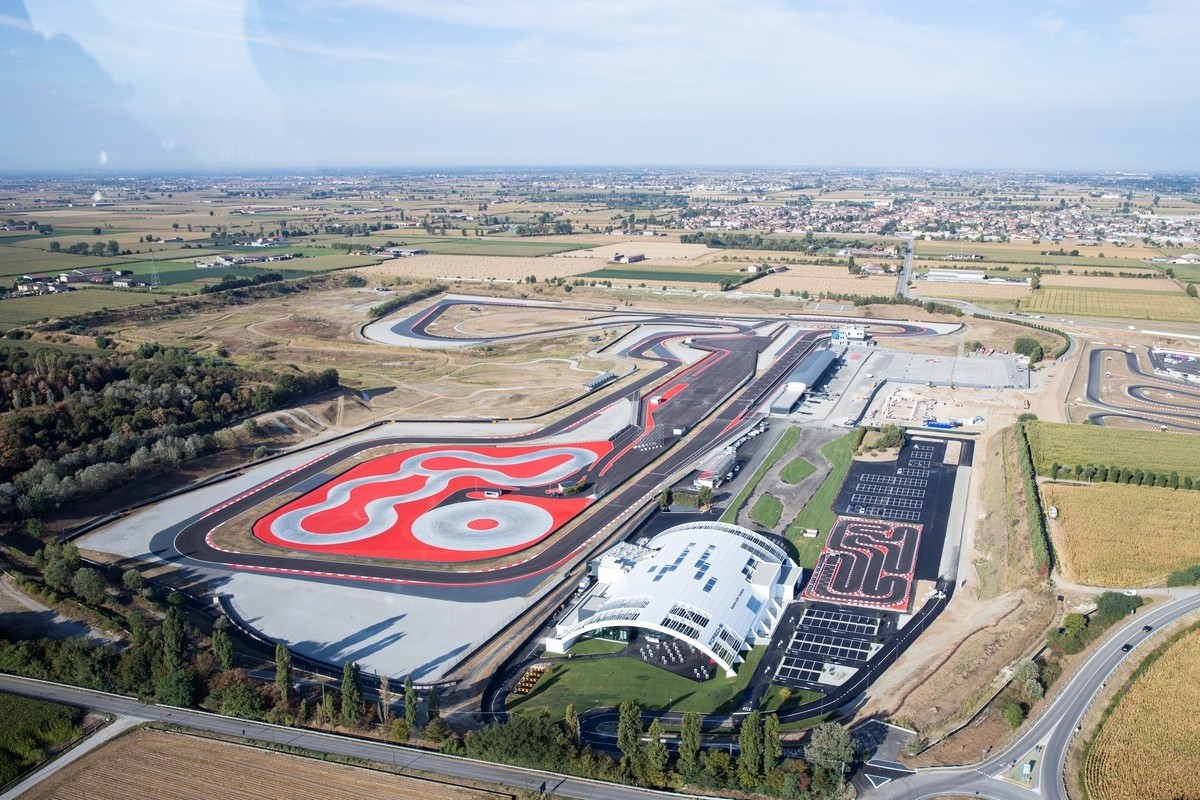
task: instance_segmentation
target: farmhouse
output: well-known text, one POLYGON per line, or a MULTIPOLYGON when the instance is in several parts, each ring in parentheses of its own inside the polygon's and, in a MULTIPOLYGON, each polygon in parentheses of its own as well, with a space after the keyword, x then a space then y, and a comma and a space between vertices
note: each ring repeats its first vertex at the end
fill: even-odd
POLYGON ((645 254, 628 254, 614 253, 611 259, 613 263, 621 263, 628 264, 637 263, 645 260, 645 254))
POLYGON ((422 248, 412 248, 390 247, 385 250, 393 256, 399 258, 422 255, 426 255, 428 251, 422 248))
POLYGON ((87 283, 110 283, 118 274, 110 267, 97 268, 93 267, 76 269, 62 273, 58 277, 58 282, 64 284, 87 283))
POLYGON ((763 535, 735 525, 706 521, 678 525, 656 536, 642 547, 625 541, 589 563, 589 573, 597 582, 564 615, 544 644, 549 652, 563 653, 580 638, 590 634, 628 634, 633 629, 674 638, 710 656, 727 676, 733 676, 746 648, 769 640, 784 609, 793 599, 802 571, 775 542, 763 535))

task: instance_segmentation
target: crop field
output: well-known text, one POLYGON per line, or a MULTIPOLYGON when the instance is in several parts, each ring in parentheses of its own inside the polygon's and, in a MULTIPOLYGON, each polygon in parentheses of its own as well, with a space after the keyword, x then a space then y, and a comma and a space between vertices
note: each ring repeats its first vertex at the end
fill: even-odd
POLYGON ((1118 277, 1071 275, 1041 275, 1040 280, 1042 288, 1053 287, 1129 291, 1176 292, 1180 289, 1161 272, 1155 271, 1143 273, 1154 277, 1118 277))
POLYGON ((1019 310, 1057 315, 1107 317, 1126 319, 1189 322, 1200 322, 1200 301, 1179 291, 1167 292, 1145 291, 1122 291, 1103 289, 1067 289, 1050 287, 1041 289, 1019 302, 1019 310))
MULTIPOLYGON (((491 237, 425 238, 404 234, 405 247, 426 249, 430 254, 453 255, 470 255, 508 257, 535 257, 559 254, 570 251, 586 251, 593 246, 588 243, 574 243, 563 241, 548 241, 541 239, 507 239, 491 237)), ((394 241, 400 238, 397 231, 389 231, 388 238, 394 241)))
POLYGON ((624 241, 560 254, 561 257, 586 257, 599 258, 609 262, 616 254, 641 254, 646 256, 647 260, 657 261, 666 260, 679 260, 694 261, 714 252, 702 244, 687 244, 656 237, 644 240, 624 241))
POLYGON ((1031 290, 1027 284, 1007 283, 996 283, 980 284, 932 281, 917 281, 914 286, 914 292, 923 297, 955 298, 970 300, 1008 300, 1029 297, 1031 290))
POLYGON ((773 293, 777 288, 784 294, 807 291, 811 295, 828 294, 887 295, 895 294, 898 279, 894 276, 881 276, 851 275, 844 267, 811 265, 789 266, 789 272, 768 275, 742 287, 741 291, 756 293, 773 293))
POLYGON ((1128 797, 1143 800, 1168 800, 1195 796, 1197 765, 1200 761, 1200 741, 1195 734, 1200 728, 1200 631, 1194 631, 1175 643, 1136 680, 1105 722, 1086 758, 1083 780, 1091 800, 1123 800, 1128 797))
POLYGON ((745 277, 745 273, 739 274, 731 267, 724 267, 717 271, 691 265, 674 268, 663 266, 653 266, 643 267, 639 264, 630 266, 618 265, 584 273, 580 277, 593 280, 610 280, 616 283, 648 283, 659 284, 681 283, 720 284, 724 279, 735 283, 745 277))
POLYGON ((123 263, 123 259, 116 257, 97 257, 55 253, 29 247, 15 246, 0 246, 0 278, 18 277, 25 274, 50 273, 58 273, 80 268, 119 264, 123 263))
POLYGON ((1044 504, 1058 507, 1059 519, 1049 521, 1056 552, 1073 581, 1090 585, 1113 587, 1137 587, 1164 583, 1170 572, 1200 563, 1200 539, 1193 534, 1200 526, 1200 492, 1106 483, 1090 485, 1047 483, 1042 486, 1044 504))
POLYGON ((109 308, 120 308, 151 303, 155 300, 154 296, 141 292, 106 289, 82 289, 66 293, 27 297, 17 297, 0 301, 0 331, 48 318, 59 318, 109 308))
POLYGON ((1178 472, 1182 476, 1200 476, 1200 460, 1197 456, 1198 439, 1194 436, 1153 431, 1118 429, 1101 426, 1063 424, 1037 421, 1028 424, 1027 428, 1035 467, 1039 475, 1048 475, 1054 461, 1066 465, 1089 464, 1124 467, 1133 470, 1153 470, 1158 473, 1178 472))
POLYGON ((168 797, 172 800, 207 800, 217 797, 227 800, 258 800, 262 798, 318 797, 330 800, 360 800, 372 797, 386 797, 404 800, 497 800, 513 796, 458 785, 409 777, 174 733, 144 730, 120 737, 67 766, 22 795, 23 800, 138 800, 149 797, 168 797))
POLYGON ((79 722, 83 715, 82 710, 69 706, 8 694, 0 694, 0 719, 5 720, 0 730, 0 786, 7 784, 28 768, 44 760, 52 747, 68 741, 80 735, 79 722))
POLYGON ((1030 241, 1001 243, 995 242, 971 242, 928 240, 914 241, 914 255, 919 258, 935 258, 957 254, 979 254, 985 257, 981 262, 964 262, 983 269, 989 264, 1001 263, 1010 264, 1047 264, 1074 267, 1146 267, 1144 259, 1161 255, 1157 249, 1143 246, 1121 247, 1110 245, 1079 245, 1069 241, 1056 244, 1045 241, 1035 245, 1030 241), (1061 255, 1043 255, 1043 251, 1057 251, 1061 248, 1067 253, 1078 250, 1079 256, 1061 255))

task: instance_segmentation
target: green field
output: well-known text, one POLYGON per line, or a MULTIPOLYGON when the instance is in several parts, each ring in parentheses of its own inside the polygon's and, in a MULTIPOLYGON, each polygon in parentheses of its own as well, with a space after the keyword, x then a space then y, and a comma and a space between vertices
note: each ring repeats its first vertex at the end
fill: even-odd
POLYGON ((1027 297, 1017 300, 1017 310, 1064 316, 1110 317, 1123 319, 1189 322, 1200 322, 1200 300, 1188 296, 1181 291, 1167 292, 1102 289, 1067 289, 1055 287, 1043 287, 1027 297))
POLYGON ((82 256, 60 253, 54 253, 27 247, 5 246, 0 245, 0 278, 13 278, 28 274, 56 274, 82 268, 109 265, 122 265, 125 260, 118 257, 102 257, 82 256))
POLYGON ((734 677, 726 679, 719 669, 717 676, 703 683, 674 674, 634 658, 621 657, 555 663, 545 674, 531 693, 525 696, 510 694, 505 705, 510 712, 535 714, 546 710, 554 719, 562 719, 567 704, 574 704, 579 711, 599 707, 613 707, 628 699, 638 702, 643 709, 729 713, 752 677, 765 651, 766 647, 756 647, 745 653, 745 660, 734 677))
POLYGON ((764 493, 757 499, 750 512, 750 517, 768 530, 773 530, 778 524, 783 511, 783 506, 780 500, 770 493, 764 493))
POLYGON ((800 436, 800 429, 795 427, 789 427, 784 433, 752 476, 746 481, 736 497, 727 505, 720 519, 721 522, 732 523, 736 521, 738 511, 745 502, 766 473, 784 454, 793 447, 800 436))
POLYGON ((853 446, 856 434, 851 432, 827 444, 820 451, 832 465, 831 471, 805 507, 787 528, 786 536, 796 547, 799 566, 806 568, 813 568, 836 517, 832 510, 832 505, 844 480, 853 456, 853 446), (806 528, 817 528, 821 534, 814 538, 803 538, 802 531, 806 528))
POLYGON ((816 467, 803 458, 797 457, 788 463, 781 471, 781 477, 784 482, 794 485, 799 483, 810 475, 815 471, 816 467))
MULTIPOLYGON (((403 247, 422 248, 433 254, 526 257, 535 257, 595 247, 595 243, 575 243, 560 241, 548 241, 536 239, 510 239, 490 237, 431 238, 416 237, 405 233, 403 247)), ((387 236, 379 235, 372 239, 372 244, 381 245, 386 240, 397 241, 397 231, 389 231, 387 236)))
POLYGON ((630 283, 637 282, 664 283, 678 282, 720 284, 724 279, 736 283, 745 276, 731 270, 718 272, 697 271, 694 267, 682 267, 676 270, 661 267, 644 269, 636 268, 610 267, 581 274, 579 278, 594 280, 610 280, 630 283))
POLYGON ((1200 476, 1200 441, 1190 435, 1089 425, 1073 425, 1036 421, 1027 424, 1026 428, 1032 451, 1035 468, 1040 475, 1048 475, 1054 461, 1064 465, 1087 464, 1117 466, 1134 470, 1152 470, 1158 473, 1178 472, 1182 476, 1200 476))
POLYGON ((1105 257, 1091 256, 1041 255, 1041 250, 1057 250, 1061 247, 1068 252, 1075 248, 1070 245, 1045 244, 1035 248, 987 242, 983 243, 933 240, 916 240, 914 244, 914 258, 935 258, 955 254, 977 253, 984 256, 984 261, 948 263, 959 267, 985 269, 989 264, 1037 264, 1072 267, 1106 267, 1110 268, 1133 267, 1147 268, 1148 263, 1136 258, 1113 257, 1122 250, 1115 247, 1105 251, 1105 257))
POLYGON ((108 308, 120 308, 151 303, 155 301, 155 296, 142 292, 109 289, 89 288, 61 294, 27 297, 17 297, 0 301, 0 331, 48 318, 60 318, 108 308))
POLYGON ((0 720, 4 721, 0 729, 0 786, 9 783, 30 767, 43 761, 54 747, 80 736, 79 723, 84 715, 81 709, 9 694, 0 694, 0 720))

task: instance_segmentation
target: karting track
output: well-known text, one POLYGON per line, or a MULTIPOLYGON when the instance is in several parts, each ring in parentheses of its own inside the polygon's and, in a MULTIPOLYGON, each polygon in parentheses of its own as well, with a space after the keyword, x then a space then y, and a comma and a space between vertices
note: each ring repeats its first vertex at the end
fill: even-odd
POLYGON ((906 613, 911 602, 917 556, 922 528, 921 524, 905 524, 838 516, 802 596, 807 600, 864 607, 906 613))
MULTIPOLYGON (((797 336, 762 375, 754 377, 758 355, 771 341, 755 331, 774 320, 643 315, 647 323, 676 326, 680 330, 629 335, 621 353, 649 366, 618 394, 590 402, 537 432, 483 445, 446 437, 382 439, 350 445, 261 484, 222 505, 187 520, 174 535, 164 531, 155 538, 154 551, 164 558, 299 575, 436 585, 483 585, 519 580, 544 573, 569 560, 628 509, 637 507, 671 474, 711 448, 743 420, 829 332, 815 329, 797 336), (278 554, 237 553, 215 547, 209 535, 223 523, 276 497, 313 486, 320 485, 267 514, 253 528, 259 540, 282 548, 278 554), (612 403, 638 397, 638 421, 608 441, 566 445, 535 444, 537 440, 575 428, 612 403), (663 343, 687 335, 697 338, 692 347, 709 353, 687 368, 663 343), (348 459, 376 448, 416 445, 420 448, 370 460, 338 476, 334 470, 348 459), (540 550, 521 561, 481 569, 467 564, 518 552, 540 542, 540 550), (578 481, 587 487, 577 497, 550 497, 546 491, 559 483, 578 481), (663 431, 698 426, 684 443, 663 431), (353 561, 356 556, 405 560, 405 564, 353 561), (584 521, 566 524, 588 505, 596 508, 584 521), (487 487, 506 490, 499 499, 480 496, 487 487), (713 413, 731 394, 735 398, 718 413, 713 413), (651 396, 663 396, 664 402, 651 405, 651 396)), ((447 298, 394 327, 418 337, 445 310, 459 304, 484 305, 479 298, 447 298)), ((935 332, 917 324, 886 322, 893 335, 927 335, 935 332)))
POLYGON ((1143 370, 1135 353, 1122 349, 1098 346, 1090 352, 1086 393, 1088 402, 1105 410, 1089 414, 1087 420, 1100 425, 1127 423, 1121 427, 1165 428, 1185 432, 1200 433, 1200 424, 1196 421, 1200 413, 1200 390, 1181 381, 1173 381, 1143 370))

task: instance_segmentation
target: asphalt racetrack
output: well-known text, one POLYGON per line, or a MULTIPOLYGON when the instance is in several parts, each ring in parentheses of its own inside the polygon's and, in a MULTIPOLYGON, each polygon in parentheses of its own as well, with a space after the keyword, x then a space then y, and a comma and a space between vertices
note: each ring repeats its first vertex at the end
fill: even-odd
POLYGON ((810 580, 803 591, 803 597, 809 600, 907 613, 910 605, 922 528, 920 524, 904 524, 854 518, 839 517, 833 527, 810 580))
POLYGON ((1132 351, 1109 347, 1098 347, 1092 350, 1089 357, 1086 396, 1087 402, 1105 410, 1088 414, 1088 420, 1095 424, 1109 425, 1124 423, 1122 427, 1142 427, 1200 433, 1200 387, 1145 372, 1132 351))
MULTIPOLYGON (((349 445, 265 483, 156 537, 153 548, 162 558, 328 579, 352 579, 446 586, 485 585, 518 581, 548 572, 571 558, 627 510, 639 506, 670 475, 721 442, 785 379, 797 362, 828 337, 828 330, 810 330, 796 337, 767 370, 755 377, 758 356, 772 341, 759 330, 780 319, 644 315, 645 323, 681 329, 624 337, 621 353, 640 362, 640 374, 617 394, 589 401, 539 431, 485 443, 450 437, 383 438, 349 445), (375 521, 357 516, 354 529, 328 518, 322 523, 316 511, 295 515, 280 528, 279 553, 236 553, 214 547, 209 535, 218 526, 281 495, 309 489, 301 499, 268 511, 256 529, 274 535, 273 525, 291 512, 325 503, 350 473, 336 479, 333 470, 348 459, 368 450, 396 445, 421 446, 424 452, 469 453, 468 463, 443 460, 432 465, 461 471, 437 493, 437 502, 409 509, 408 517, 386 525, 388 513, 406 514, 378 507, 375 521), (591 450, 598 458, 564 455, 560 465, 545 466, 546 485, 511 474, 499 480, 478 463, 482 454, 493 458, 506 447, 533 445, 540 439, 573 429, 612 403, 633 397, 639 402, 637 422, 591 450), (529 508, 544 508, 547 489, 560 482, 581 482, 595 510, 583 521, 554 520, 545 532, 546 519, 529 508), (538 534, 526 541, 498 538, 493 548, 477 544, 507 520, 534 518, 538 534), (483 514, 481 500, 468 485, 476 482, 512 490, 504 514, 483 514), (472 560, 512 553, 540 540, 542 547, 529 558, 483 570, 472 568, 472 560), (664 345, 667 340, 693 337, 692 347, 708 354, 688 367, 664 345), (402 530, 412 549, 406 552, 395 540, 379 549, 362 549, 373 537, 359 534, 402 530), (438 549, 456 554, 453 565, 416 563, 438 549), (337 542, 335 552, 320 544, 322 535, 354 540, 337 542), (304 556, 289 553, 282 545, 310 551, 304 556), (690 429, 685 441, 672 432, 677 428, 690 429), (353 559, 355 555, 376 556, 370 563, 353 559), (453 506, 479 505, 479 513, 453 506), (649 398, 662 395, 666 401, 652 405, 649 398), (293 524, 307 516, 312 527, 293 524), (573 471, 561 470, 562 463, 579 467, 573 471), (411 539, 427 549, 423 556, 411 539)), ((447 298, 394 327, 419 337, 440 314, 457 304, 484 305, 481 299, 447 298)), ((887 321, 893 335, 928 335, 936 332, 922 325, 887 321)), ((817 319, 813 322, 846 323, 846 319, 817 319)), ((364 496, 363 507, 381 498, 364 496)), ((628 325, 628 313, 619 324, 628 325)))

